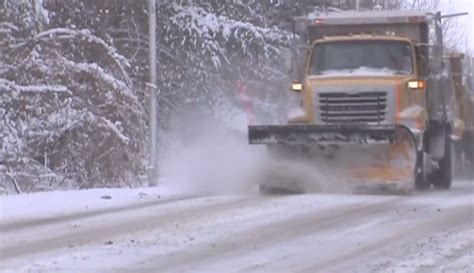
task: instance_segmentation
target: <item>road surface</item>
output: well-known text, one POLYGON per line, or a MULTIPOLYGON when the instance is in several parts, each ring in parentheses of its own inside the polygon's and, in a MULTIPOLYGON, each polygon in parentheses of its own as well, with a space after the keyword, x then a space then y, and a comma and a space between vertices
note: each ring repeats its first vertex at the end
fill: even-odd
POLYGON ((77 210, 66 213, 52 207, 51 212, 21 217, 1 218, 0 272, 232 272, 474 272, 474 181, 455 182, 451 191, 417 192, 404 196, 359 195, 349 194, 322 194, 267 196, 249 195, 205 197, 174 195, 160 197, 143 194, 145 198, 125 204, 77 210))

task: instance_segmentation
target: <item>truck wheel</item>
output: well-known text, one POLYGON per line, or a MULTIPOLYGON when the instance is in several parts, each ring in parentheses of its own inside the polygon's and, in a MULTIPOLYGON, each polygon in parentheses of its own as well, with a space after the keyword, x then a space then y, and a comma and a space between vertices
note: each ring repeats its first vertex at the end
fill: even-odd
POLYGON ((451 139, 448 134, 445 145, 445 153, 441 160, 438 163, 440 168, 434 173, 437 174, 433 176, 432 183, 435 188, 440 189, 448 189, 451 187, 454 174, 453 175, 454 159, 454 153, 453 144, 451 139))
POLYGON ((417 153, 417 162, 415 170, 415 188, 418 190, 425 190, 429 189, 431 185, 429 181, 426 179, 424 173, 427 170, 424 170, 423 158, 424 154, 423 151, 417 153))

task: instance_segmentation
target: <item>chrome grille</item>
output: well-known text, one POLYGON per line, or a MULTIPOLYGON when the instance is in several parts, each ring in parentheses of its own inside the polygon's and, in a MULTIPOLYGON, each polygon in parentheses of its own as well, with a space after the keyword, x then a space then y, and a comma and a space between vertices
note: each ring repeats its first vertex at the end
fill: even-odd
POLYGON ((329 123, 380 123, 384 121, 387 110, 387 92, 376 91, 372 92, 367 92, 347 93, 341 92, 319 93, 319 114, 322 122, 329 123))

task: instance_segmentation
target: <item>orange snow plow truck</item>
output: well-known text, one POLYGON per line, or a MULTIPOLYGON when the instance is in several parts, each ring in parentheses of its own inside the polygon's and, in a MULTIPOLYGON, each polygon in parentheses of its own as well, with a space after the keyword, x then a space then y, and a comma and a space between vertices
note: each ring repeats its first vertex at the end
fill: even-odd
POLYGON ((449 67, 450 76, 452 80, 453 90, 452 98, 448 100, 450 112, 454 117, 454 122, 456 131, 452 132, 455 142, 455 155, 454 164, 457 177, 466 178, 474 178, 474 102, 469 91, 470 85, 471 75, 464 62, 465 58, 465 54, 452 53, 445 57, 445 65, 449 67))
MULTIPOLYGON (((293 117, 284 125, 256 125, 248 127, 249 143, 267 145, 269 152, 275 156, 292 160, 301 159, 341 174, 362 187, 372 185, 405 189, 427 189, 432 186, 443 189, 451 188, 453 173, 453 133, 456 129, 446 102, 446 95, 453 92, 451 80, 443 62, 443 40, 441 26, 442 14, 423 11, 365 11, 327 13, 314 18, 295 19, 293 25, 294 35, 304 41, 303 51, 300 55, 295 44, 288 64, 293 78, 291 89, 301 95, 301 115, 293 117)), ((295 188, 281 189, 293 192, 305 192, 305 188, 300 185, 295 188)), ((259 187, 265 190, 272 189, 271 181, 266 181, 259 187)))

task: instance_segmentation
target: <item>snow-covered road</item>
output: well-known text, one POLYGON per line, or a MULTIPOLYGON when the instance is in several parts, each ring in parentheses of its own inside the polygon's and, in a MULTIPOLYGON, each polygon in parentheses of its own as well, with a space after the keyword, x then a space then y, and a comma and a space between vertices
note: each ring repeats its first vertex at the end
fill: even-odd
POLYGON ((176 195, 155 189, 131 190, 103 190, 38 194, 0 198, 0 237, 0 272, 251 272, 474 272, 474 181, 456 182, 451 191, 432 191, 404 196, 386 196, 339 194, 322 194, 279 196, 265 196, 251 195, 204 197, 176 195))

